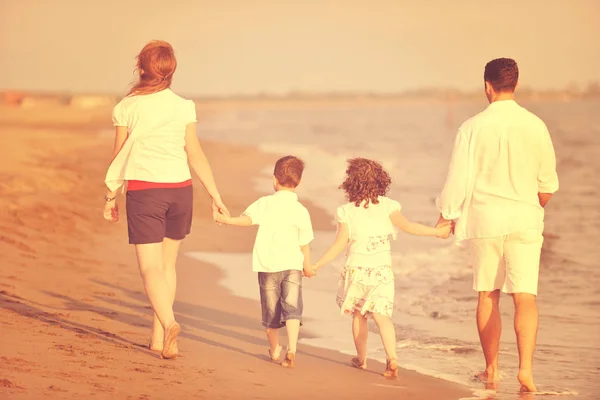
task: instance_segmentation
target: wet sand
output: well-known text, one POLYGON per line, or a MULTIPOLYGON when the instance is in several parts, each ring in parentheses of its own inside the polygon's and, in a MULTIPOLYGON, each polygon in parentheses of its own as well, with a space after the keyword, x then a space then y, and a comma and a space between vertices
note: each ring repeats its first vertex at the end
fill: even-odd
MULTIPOLYGON (((63 106, 20 109, 0 105, 0 250, 2 256, 0 271, 0 398, 21 399, 55 398, 60 399, 114 398, 123 399, 248 399, 349 399, 360 398, 453 399, 470 396, 464 388, 402 369, 398 380, 386 380, 378 374, 384 366, 371 362, 367 372, 349 368, 349 357, 332 351, 300 346, 295 370, 288 370, 267 361, 267 343, 259 320, 260 304, 234 296, 217 283, 223 276, 219 268, 180 256, 178 267, 178 290, 174 312, 184 331, 179 339, 180 357, 175 360, 161 360, 157 353, 147 350, 152 314, 138 273, 133 249, 127 242, 123 197, 119 198, 122 212, 121 223, 111 224, 102 219, 103 178, 111 149, 110 109, 78 110, 63 106)), ((278 155, 260 153, 253 148, 203 141, 223 197, 230 210, 237 214, 260 195, 254 191, 251 178, 275 161, 278 155)), ((208 198, 196 181, 195 217, 192 234, 182 245, 182 251, 247 252, 252 248, 255 230, 220 227, 211 222, 208 198)), ((315 229, 331 229, 330 216, 301 198, 310 211, 315 229)), ((300 335, 310 336, 310 320, 300 335)))

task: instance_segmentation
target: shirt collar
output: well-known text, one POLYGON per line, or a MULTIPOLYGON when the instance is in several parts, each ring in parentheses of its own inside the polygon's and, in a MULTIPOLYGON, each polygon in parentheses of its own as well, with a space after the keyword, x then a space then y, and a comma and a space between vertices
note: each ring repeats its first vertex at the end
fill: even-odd
POLYGON ((298 200, 298 197, 296 193, 291 191, 285 190, 280 190, 276 192, 275 191, 275 195, 283 198, 287 198, 295 200, 298 200))
POLYGON ((501 108, 514 106, 518 105, 515 100, 511 100, 502 100, 493 102, 487 107, 490 108, 501 108))

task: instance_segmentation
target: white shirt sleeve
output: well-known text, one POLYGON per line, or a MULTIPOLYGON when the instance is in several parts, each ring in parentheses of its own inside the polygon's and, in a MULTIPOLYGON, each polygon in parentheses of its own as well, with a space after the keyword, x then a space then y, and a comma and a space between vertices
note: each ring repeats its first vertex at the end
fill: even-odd
POLYGON ((399 202, 391 199, 388 199, 387 210, 388 215, 394 212, 395 211, 401 211, 401 207, 402 208, 399 202))
POLYGON ((302 246, 309 244, 314 238, 314 235, 311 221, 309 211, 302 207, 302 211, 299 216, 298 229, 299 239, 299 244, 302 246))
POLYGON ((186 101, 186 109, 185 116, 186 124, 193 123, 197 122, 196 109, 195 103, 191 100, 186 101))
POLYGON ((436 200, 436 204, 443 217, 448 220, 460 218, 461 210, 466 197, 467 184, 469 173, 469 139, 463 130, 459 129, 455 142, 446 182, 440 197, 436 200))
POLYGON ((545 134, 543 139, 540 169, 538 175, 538 192, 543 193, 553 193, 557 191, 559 187, 559 182, 556 170, 556 160, 555 153, 551 138, 547 128, 545 128, 545 134))
POLYGON ((264 204, 265 200, 264 198, 260 198, 249 206, 247 208, 242 215, 246 215, 246 216, 250 217, 253 225, 260 225, 264 212, 264 204))
POLYGON ((114 107, 112 115, 113 126, 128 126, 128 119, 125 113, 124 107, 123 107, 121 103, 119 103, 114 107))

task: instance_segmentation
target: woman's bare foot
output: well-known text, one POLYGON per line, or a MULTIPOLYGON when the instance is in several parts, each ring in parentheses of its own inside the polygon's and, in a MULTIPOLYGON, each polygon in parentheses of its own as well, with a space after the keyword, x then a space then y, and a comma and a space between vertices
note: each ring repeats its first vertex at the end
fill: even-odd
POLYGON ((281 354, 282 348, 282 346, 278 344, 275 349, 276 350, 269 349, 269 354, 271 361, 275 362, 279 362, 281 354))
POLYGON ((521 385, 520 391, 523 392, 535 392, 538 390, 537 389, 533 381, 533 378, 531 370, 520 370, 517 377, 519 382, 521 385))
POLYGON ((485 384, 486 383, 492 383, 497 382, 501 379, 497 370, 493 371, 488 371, 486 370, 476 374, 472 379, 477 380, 485 384))
POLYGON ((351 361, 351 365, 356 368, 361 369, 366 369, 367 367, 366 359, 361 361, 358 357, 354 357, 351 361))
POLYGON ((178 353, 177 341, 177 337, 181 331, 181 326, 177 322, 173 322, 165 331, 165 338, 162 351, 161 356, 166 359, 173 359, 177 357, 178 353))
POLYGON ((293 368, 295 365, 295 353, 288 351, 284 359, 281 364, 284 367, 289 368, 293 368))
POLYGON ((163 343, 161 342, 156 342, 150 341, 148 347, 151 351, 162 352, 163 348, 163 343))
POLYGON ((385 377, 392 378, 394 378, 398 376, 398 370, 397 361, 396 359, 392 359, 387 361, 386 370, 381 374, 385 377))

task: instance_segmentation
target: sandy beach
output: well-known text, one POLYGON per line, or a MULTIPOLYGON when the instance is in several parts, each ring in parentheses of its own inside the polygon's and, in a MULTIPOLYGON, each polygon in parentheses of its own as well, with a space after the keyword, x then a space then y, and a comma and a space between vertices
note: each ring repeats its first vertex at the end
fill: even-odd
MULTIPOLYGON (((179 343, 181 357, 168 362, 146 348, 151 326, 151 313, 137 269, 133 247, 127 244, 123 197, 119 198, 122 212, 121 222, 112 224, 102 220, 103 179, 112 145, 110 109, 79 110, 59 105, 25 109, 0 105, 0 208, 0 249, 2 256, 0 267, 0 399, 176 399, 329 399, 392 398, 440 400, 470 397, 470 392, 456 385, 402 369, 398 380, 387 380, 379 375, 384 366, 370 363, 368 372, 350 368, 348 355, 300 345, 296 369, 288 370, 267 361, 267 347, 260 321, 259 303, 235 297, 219 284, 223 273, 216 267, 181 256, 178 267, 178 288, 175 313, 184 330, 179 343)), ((279 155, 258 152, 255 148, 215 142, 203 142, 223 197, 232 213, 239 213, 260 194, 253 189, 252 178, 274 162, 279 155)), ((255 230, 220 227, 211 221, 208 198, 196 181, 195 218, 191 235, 184 243, 182 251, 250 252, 255 230)), ((315 230, 333 229, 328 213, 301 199, 310 210, 315 230)), ((300 337, 310 336, 311 327, 307 321, 300 337)), ((338 334, 350 335, 349 329, 338 334)))

